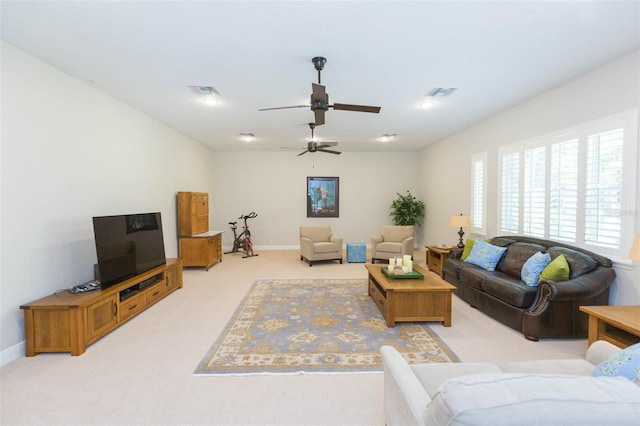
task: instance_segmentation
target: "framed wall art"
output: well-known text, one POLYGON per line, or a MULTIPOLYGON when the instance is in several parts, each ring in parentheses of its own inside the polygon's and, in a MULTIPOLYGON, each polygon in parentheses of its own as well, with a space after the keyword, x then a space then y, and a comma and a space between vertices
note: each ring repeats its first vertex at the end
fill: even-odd
POLYGON ((339 217, 339 177, 307 177, 307 217, 339 217))

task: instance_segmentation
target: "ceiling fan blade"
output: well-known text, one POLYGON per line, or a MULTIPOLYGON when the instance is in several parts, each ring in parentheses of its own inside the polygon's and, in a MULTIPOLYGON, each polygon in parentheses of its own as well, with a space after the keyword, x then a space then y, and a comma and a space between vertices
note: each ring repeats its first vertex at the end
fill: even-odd
POLYGON ((309 105, 298 105, 296 106, 277 107, 269 108, 264 108, 257 110, 260 111, 276 110, 283 109, 302 108, 309 108, 309 105))
POLYGON ((305 154, 310 151, 306 150, 297 155, 298 156, 300 156, 305 154))
POLYGON ((339 155, 341 154, 341 152, 332 150, 324 149, 318 149, 318 151, 326 153, 329 153, 339 155))
POLYGON ((382 107, 374 106, 367 106, 359 105, 343 104, 335 103, 332 107, 336 110, 344 110, 360 112, 379 113, 382 107))
POLYGON ((323 148, 336 146, 339 143, 337 142, 322 142, 316 147, 319 149, 323 148))
POLYGON ((316 110, 315 112, 314 110, 315 118, 315 124, 317 125, 321 125, 325 124, 325 111, 321 110, 316 110))
POLYGON ((311 102, 327 102, 327 99, 325 86, 319 84, 313 83, 312 84, 312 89, 311 102))

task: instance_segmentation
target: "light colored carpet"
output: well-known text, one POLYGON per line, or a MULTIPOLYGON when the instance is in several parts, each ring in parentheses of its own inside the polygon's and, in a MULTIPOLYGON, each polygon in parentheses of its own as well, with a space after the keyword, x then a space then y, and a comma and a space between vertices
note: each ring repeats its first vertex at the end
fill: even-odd
MULTIPOLYGON (((41 354, 32 358, 22 358, 0 368, 0 424, 5 425, 269 425, 352 425, 357 426, 384 425, 383 400, 384 375, 376 373, 349 374, 265 375, 201 377, 193 375, 194 368, 226 325, 255 281, 274 278, 291 279, 366 279, 367 271, 363 264, 329 262, 309 265, 299 260, 299 250, 258 250, 259 257, 243 259, 240 255, 228 254, 223 256, 223 261, 206 271, 202 268, 188 268, 184 274, 184 287, 88 347, 86 353, 76 358, 66 354, 41 354)), ((464 362, 501 362, 582 357, 587 346, 586 339, 545 339, 538 342, 528 341, 518 332, 501 324, 454 296, 451 328, 435 322, 428 324, 464 362)), ((414 263, 424 266, 425 249, 414 252, 414 263)), ((15 317, 2 319, 9 321, 21 321, 21 313, 17 306, 15 317)))
POLYGON ((368 294, 367 279, 302 279, 290 280, 260 280, 256 281, 223 332, 196 369, 195 374, 209 375, 230 374, 278 374, 383 371, 383 365, 379 350, 382 345, 393 345, 411 363, 454 362, 458 360, 452 352, 425 323, 400 323, 393 327, 387 327, 384 318, 368 294))

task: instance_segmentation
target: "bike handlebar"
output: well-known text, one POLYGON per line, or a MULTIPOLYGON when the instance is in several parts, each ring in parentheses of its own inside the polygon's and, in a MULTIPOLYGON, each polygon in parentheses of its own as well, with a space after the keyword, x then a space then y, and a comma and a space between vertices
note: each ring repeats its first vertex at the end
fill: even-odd
POLYGON ((258 216, 259 215, 254 212, 248 213, 250 214, 240 216, 239 219, 247 219, 254 218, 258 216))

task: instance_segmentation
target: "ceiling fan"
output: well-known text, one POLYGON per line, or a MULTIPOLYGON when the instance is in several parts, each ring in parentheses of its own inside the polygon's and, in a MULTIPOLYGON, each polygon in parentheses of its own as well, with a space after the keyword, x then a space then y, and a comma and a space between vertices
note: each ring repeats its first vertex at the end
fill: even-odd
POLYGON ((368 106, 348 104, 341 104, 339 103, 329 104, 329 97, 325 90, 325 86, 321 85, 321 73, 327 60, 323 57, 314 57, 312 61, 318 73, 318 84, 312 82, 312 92, 309 105, 301 105, 269 108, 258 109, 262 111, 295 108, 309 108, 315 113, 315 124, 320 125, 325 124, 325 112, 330 108, 337 110, 342 110, 373 113, 380 113, 381 107, 377 106, 368 106))
POLYGON ((326 148, 337 146, 338 142, 319 142, 315 141, 314 136, 314 130, 316 126, 316 123, 308 123, 311 130, 311 140, 307 143, 307 148, 302 151, 298 156, 304 155, 308 152, 314 153, 317 152, 323 152, 327 153, 340 155, 342 152, 331 150, 326 148))

